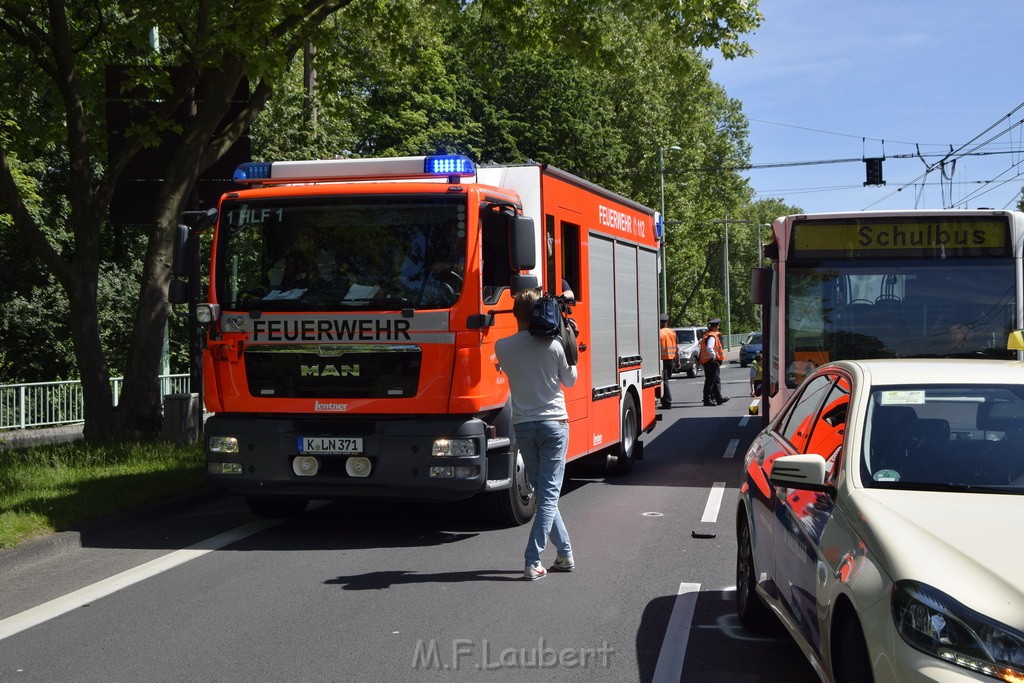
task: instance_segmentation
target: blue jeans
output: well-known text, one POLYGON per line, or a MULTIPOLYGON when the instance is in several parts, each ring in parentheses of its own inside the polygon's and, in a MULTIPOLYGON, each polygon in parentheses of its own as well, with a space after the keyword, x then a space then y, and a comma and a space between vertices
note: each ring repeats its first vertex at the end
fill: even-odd
POLYGON ((572 554, 569 536, 558 509, 558 503, 565 470, 565 460, 568 444, 569 428, 567 423, 558 421, 541 421, 516 424, 515 431, 518 448, 523 457, 528 480, 535 490, 537 498, 537 508, 525 554, 525 561, 528 566, 538 562, 549 537, 561 558, 572 554))

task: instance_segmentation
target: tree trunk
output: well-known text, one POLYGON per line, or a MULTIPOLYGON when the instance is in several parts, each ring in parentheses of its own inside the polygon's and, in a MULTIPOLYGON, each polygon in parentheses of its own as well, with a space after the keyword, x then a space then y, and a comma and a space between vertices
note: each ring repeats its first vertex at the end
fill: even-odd
POLYGON ((79 278, 78 287, 68 290, 71 321, 71 335, 77 358, 83 396, 84 438, 89 442, 103 441, 118 433, 118 422, 114 405, 109 371, 102 348, 97 312, 95 280, 87 282, 87 278, 79 278))

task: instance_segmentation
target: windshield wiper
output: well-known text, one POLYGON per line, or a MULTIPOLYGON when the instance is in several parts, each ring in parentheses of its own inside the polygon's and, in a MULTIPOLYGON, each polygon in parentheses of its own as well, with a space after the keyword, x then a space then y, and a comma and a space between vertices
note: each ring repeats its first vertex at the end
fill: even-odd
POLYGON ((1020 494, 1024 492, 1019 486, 1008 485, 1002 486, 989 484, 985 485, 968 484, 960 482, 937 483, 931 482, 913 482, 901 481, 899 482, 886 482, 887 485, 878 487, 903 490, 915 490, 941 492, 991 493, 996 494, 1020 494))

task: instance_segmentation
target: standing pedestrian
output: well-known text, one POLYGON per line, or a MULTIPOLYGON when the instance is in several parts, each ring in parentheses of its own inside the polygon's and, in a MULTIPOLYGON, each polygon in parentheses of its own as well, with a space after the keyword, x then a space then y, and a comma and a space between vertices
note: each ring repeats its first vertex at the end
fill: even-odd
POLYGON ((561 338, 532 336, 529 331, 532 309, 540 294, 539 290, 525 289, 516 294, 512 308, 519 332, 496 342, 495 351, 501 369, 508 378, 511 396, 513 426, 518 450, 522 454, 528 479, 537 496, 537 509, 526 548, 524 578, 530 580, 542 578, 547 572, 541 563, 540 556, 550 538, 557 551, 557 557, 550 571, 570 572, 575 568, 569 536, 558 508, 561 487, 564 475, 569 433, 568 418, 562 386, 572 387, 577 379, 577 369, 568 363, 561 338))
POLYGON ((669 383, 677 357, 678 351, 677 337, 674 329, 668 327, 669 317, 663 313, 660 317, 661 328, 659 332, 660 344, 660 355, 662 363, 662 390, 661 405, 662 409, 671 409, 672 399, 669 383))
POLYGON ((761 396, 763 378, 762 354, 757 352, 750 364, 750 378, 751 388, 750 397, 761 396))
POLYGON ((720 367, 725 359, 724 349, 719 329, 721 321, 717 317, 708 321, 708 330, 703 336, 700 343, 700 359, 705 375, 703 394, 703 405, 708 406, 721 405, 730 399, 722 396, 721 386, 720 367))

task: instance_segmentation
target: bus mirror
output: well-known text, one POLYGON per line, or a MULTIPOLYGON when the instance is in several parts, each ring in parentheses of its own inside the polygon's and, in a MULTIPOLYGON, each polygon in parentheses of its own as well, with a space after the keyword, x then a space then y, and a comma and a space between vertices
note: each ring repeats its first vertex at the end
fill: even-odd
POLYGON ((751 303, 763 305, 769 305, 771 301, 772 268, 768 267, 762 267, 760 268, 753 268, 751 274, 751 303))
POLYGON ((190 236, 190 230, 188 226, 179 223, 176 227, 173 239, 172 266, 172 277, 183 277, 188 276, 189 272, 188 263, 188 251, 187 247, 190 236))
POLYGON ((524 270, 533 270, 536 266, 536 238, 533 218, 519 215, 509 217, 510 222, 509 229, 509 248, 510 268, 515 271, 524 270))
POLYGON ((1008 335, 1007 348, 1009 350, 1019 351, 1024 350, 1024 330, 1014 330, 1008 335))

